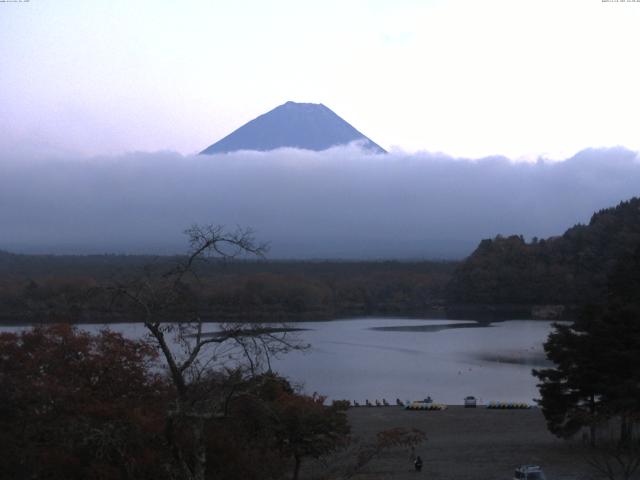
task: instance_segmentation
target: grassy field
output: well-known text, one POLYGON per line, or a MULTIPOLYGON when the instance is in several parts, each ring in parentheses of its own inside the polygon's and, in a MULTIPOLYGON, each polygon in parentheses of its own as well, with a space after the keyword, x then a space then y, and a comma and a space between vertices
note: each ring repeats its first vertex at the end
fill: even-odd
POLYGON ((515 410, 466 409, 461 406, 451 406, 445 411, 407 411, 400 407, 351 408, 348 414, 355 436, 372 439, 378 431, 395 427, 418 428, 427 434, 427 442, 415 448, 415 453, 422 457, 424 465, 421 473, 414 472, 411 451, 400 449, 386 452, 382 457, 372 462, 355 479, 415 479, 419 478, 468 480, 507 480, 512 478, 516 466, 527 463, 538 464, 544 468, 548 480, 586 479, 595 477, 585 460, 584 451, 579 441, 571 443, 556 438, 547 431, 543 415, 539 409, 515 410))

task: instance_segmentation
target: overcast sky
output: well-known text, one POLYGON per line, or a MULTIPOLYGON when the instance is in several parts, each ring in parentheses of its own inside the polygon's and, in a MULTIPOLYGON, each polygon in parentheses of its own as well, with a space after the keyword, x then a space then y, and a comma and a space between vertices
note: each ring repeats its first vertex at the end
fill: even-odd
POLYGON ((324 103, 381 146, 409 151, 424 150, 474 158, 495 154, 518 158, 567 158, 583 148, 620 145, 639 150, 640 64, 637 60, 640 41, 640 2, 604 2, 600 0, 374 0, 272 1, 254 0, 173 2, 158 0, 33 0, 21 3, 0 2, 0 147, 5 153, 24 148, 77 152, 84 155, 120 154, 124 152, 171 150, 185 155, 201 150, 252 118, 288 100, 324 103))

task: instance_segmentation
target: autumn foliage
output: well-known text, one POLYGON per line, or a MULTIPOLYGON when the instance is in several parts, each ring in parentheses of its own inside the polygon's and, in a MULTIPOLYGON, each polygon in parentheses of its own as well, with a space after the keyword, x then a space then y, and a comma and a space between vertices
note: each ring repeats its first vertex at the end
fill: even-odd
MULTIPOLYGON (((175 425, 172 441, 166 437, 169 414, 176 400, 176 393, 157 362, 157 351, 144 341, 134 341, 108 330, 93 335, 68 325, 54 325, 0 335, 0 448, 2 463, 0 479, 167 479, 177 471, 172 449, 177 443, 183 453, 190 450, 189 423, 175 425)), ((322 457, 347 444, 349 429, 344 407, 338 405, 326 406, 323 397, 297 394, 287 381, 271 373, 246 377, 233 372, 212 372, 200 380, 209 384, 201 387, 194 386, 192 392, 218 393, 198 401, 220 401, 221 415, 206 420, 207 478, 244 479, 275 479, 296 475, 304 459, 322 457)))
POLYGON ((116 333, 104 331, 94 336, 64 324, 28 330, 20 334, 0 333, 0 448, 4 460, 0 475, 4 478, 138 478, 155 476, 158 472, 161 449, 157 439, 161 431, 166 389, 162 379, 147 367, 155 357, 155 351, 144 343, 128 340, 116 333))

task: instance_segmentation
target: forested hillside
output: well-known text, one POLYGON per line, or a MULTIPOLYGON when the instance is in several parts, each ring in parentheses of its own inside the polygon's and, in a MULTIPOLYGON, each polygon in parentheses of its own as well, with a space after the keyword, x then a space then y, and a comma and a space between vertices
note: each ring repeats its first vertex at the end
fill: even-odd
POLYGON ((588 225, 577 225, 567 230, 562 236, 526 242, 522 236, 513 236, 482 240, 471 256, 458 266, 448 287, 448 303, 471 304, 526 304, 535 305, 548 304, 579 305, 601 301, 605 297, 607 277, 619 259, 632 254, 640 244, 640 198, 633 198, 614 207, 601 210, 593 215, 588 225))
MULTIPOLYGON (((604 300, 607 277, 620 259, 632 254, 640 245, 640 198, 634 198, 619 205, 594 213, 588 225, 576 225, 560 236, 526 242, 522 236, 498 237, 481 241, 476 250, 463 263, 418 261, 414 262, 280 261, 233 261, 211 260, 198 266, 198 278, 188 285, 198 303, 212 319, 249 321, 330 319, 338 317, 387 314, 400 315, 426 315, 435 311, 453 317, 477 315, 490 305, 488 313, 509 316, 514 310, 525 316, 546 316, 529 310, 532 306, 549 305, 579 306, 604 300)), ((135 320, 109 298, 108 287, 146 272, 161 272, 172 268, 182 257, 123 256, 113 255, 76 256, 52 256, 18 255, 0 251, 0 321, 6 323, 44 321, 98 322, 118 320, 135 320)))
MULTIPOLYGON (((211 320, 265 321, 334 319, 338 317, 383 314, 406 315, 426 315, 435 307, 440 309, 444 302, 445 288, 456 263, 420 261, 412 262, 378 261, 365 262, 331 261, 254 261, 244 260, 226 261, 211 259, 198 265, 197 276, 188 283, 196 301, 211 320)), ((182 257, 125 256, 121 255, 58 256, 17 255, 0 251, 0 323, 53 321, 94 322, 136 320, 124 309, 110 300, 109 286, 148 274, 156 278, 176 265, 182 257)))

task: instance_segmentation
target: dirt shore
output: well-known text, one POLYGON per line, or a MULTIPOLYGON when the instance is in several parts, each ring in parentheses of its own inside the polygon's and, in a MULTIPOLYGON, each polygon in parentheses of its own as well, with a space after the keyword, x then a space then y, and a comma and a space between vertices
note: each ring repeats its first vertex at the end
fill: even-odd
POLYGON ((461 406, 451 406, 443 411, 407 411, 400 407, 363 407, 350 409, 348 414, 354 435, 366 439, 374 439, 376 432, 395 427, 418 428, 427 434, 427 442, 415 448, 415 453, 422 456, 424 464, 421 474, 414 471, 410 451, 401 449, 390 451, 371 463, 355 479, 406 479, 507 480, 512 479, 515 467, 521 464, 537 464, 543 467, 548 480, 572 480, 594 478, 593 472, 585 461, 585 454, 580 442, 570 443, 556 438, 547 431, 543 415, 538 408, 523 410, 496 410, 483 408, 466 409, 461 406))

